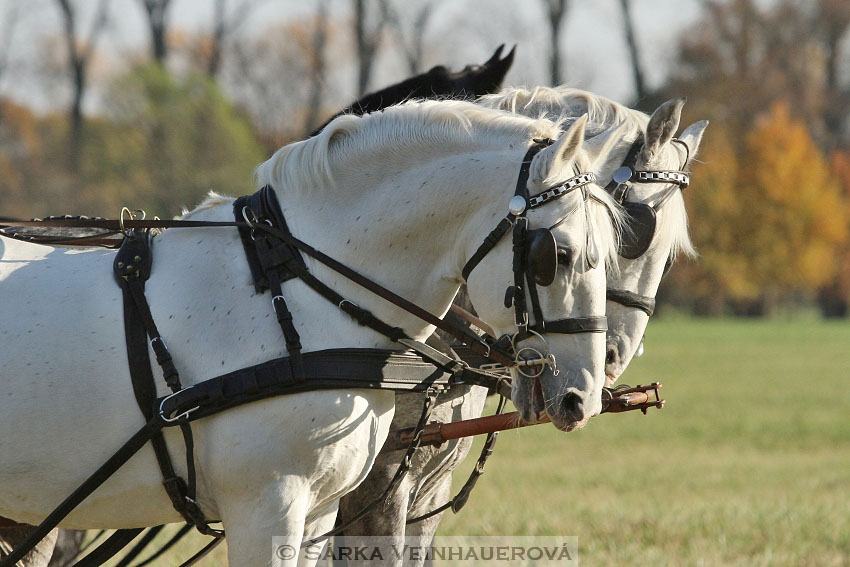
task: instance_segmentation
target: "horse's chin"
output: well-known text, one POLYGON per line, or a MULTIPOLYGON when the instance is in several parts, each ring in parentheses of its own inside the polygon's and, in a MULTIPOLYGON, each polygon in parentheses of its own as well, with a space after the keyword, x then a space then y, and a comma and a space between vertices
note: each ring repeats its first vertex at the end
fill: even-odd
POLYGON ((606 381, 605 386, 610 388, 611 387, 616 383, 620 376, 620 374, 606 374, 606 381))
POLYGON ((549 416, 553 425, 560 430, 566 432, 570 432, 584 427, 588 423, 591 418, 589 416, 579 421, 569 421, 557 418, 557 416, 549 416))

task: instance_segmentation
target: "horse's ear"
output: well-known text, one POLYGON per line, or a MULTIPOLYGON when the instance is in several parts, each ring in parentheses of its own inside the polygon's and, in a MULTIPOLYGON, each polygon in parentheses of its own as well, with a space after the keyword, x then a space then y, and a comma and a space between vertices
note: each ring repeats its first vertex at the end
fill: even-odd
POLYGON ((584 149, 586 153, 591 161, 591 171, 598 172, 601 166, 608 161, 612 150, 623 137, 628 125, 629 124, 624 121, 595 136, 584 141, 584 149))
POLYGON ((485 66, 492 64, 499 61, 502 52, 506 44, 501 44, 496 50, 489 60, 484 63, 484 67, 485 66))
POLYGON ((557 177, 562 170, 575 159, 584 142, 585 127, 589 116, 585 114, 574 122, 572 126, 552 145, 540 151, 533 159, 530 170, 530 181, 538 186, 543 185, 551 178, 557 177))
POLYGON ((709 123, 707 120, 701 120, 687 127, 679 137, 679 140, 685 144, 688 148, 689 156, 689 162, 694 159, 698 151, 701 140, 705 130, 709 123))
POLYGON ((686 101, 685 97, 684 98, 672 99, 664 103, 652 114, 647 125, 645 141, 642 154, 646 161, 650 160, 657 153, 660 148, 669 143, 678 128, 680 121, 682 109, 686 101))

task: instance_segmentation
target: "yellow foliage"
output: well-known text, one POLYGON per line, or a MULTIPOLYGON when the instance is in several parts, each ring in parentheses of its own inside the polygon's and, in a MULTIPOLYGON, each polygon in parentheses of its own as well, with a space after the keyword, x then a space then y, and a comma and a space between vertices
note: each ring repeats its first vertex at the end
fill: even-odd
POLYGON ((826 161, 816 147, 805 124, 791 117, 789 104, 777 101, 746 136, 744 154, 738 176, 740 203, 748 218, 749 229, 746 238, 738 244, 751 263, 749 267, 765 289, 784 291, 804 289, 813 290, 831 280, 837 271, 836 254, 848 237, 848 210, 839 185, 831 174, 826 161))

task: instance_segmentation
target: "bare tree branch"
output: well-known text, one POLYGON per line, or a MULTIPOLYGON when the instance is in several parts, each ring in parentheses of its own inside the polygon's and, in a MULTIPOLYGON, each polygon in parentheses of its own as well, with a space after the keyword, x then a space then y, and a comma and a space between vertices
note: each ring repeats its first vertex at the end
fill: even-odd
POLYGON ((642 100, 646 95, 646 90, 643 71, 640 59, 639 47, 637 41, 633 21, 631 14, 631 0, 620 0, 620 4, 623 20, 623 25, 630 56, 637 100, 642 100))
POLYGON ((322 95, 325 84, 326 64, 325 50, 328 34, 328 0, 319 0, 316 15, 316 20, 311 43, 312 47, 312 55, 310 69, 310 91, 308 96, 304 132, 309 133, 314 129, 318 121, 321 110, 322 95))
MULTIPOLYGON (((424 52, 424 37, 428 22, 433 14, 440 0, 425 1, 421 2, 413 20, 412 29, 405 30, 397 11, 391 4, 389 0, 382 0, 380 4, 383 17, 392 29, 398 43, 401 47, 411 73, 415 74, 421 72, 424 52), (411 37, 410 42, 406 41, 405 37, 411 37)), ((407 10, 410 6, 405 6, 407 10)))
POLYGON ((63 15, 64 37, 68 51, 69 61, 69 68, 73 85, 73 94, 69 111, 70 131, 70 154, 72 167, 76 167, 79 163, 82 140, 83 121, 82 108, 84 97, 86 93, 88 80, 88 67, 95 49, 96 43, 108 20, 108 12, 109 0, 99 0, 92 25, 86 38, 81 41, 78 37, 76 18, 77 16, 76 7, 71 4, 70 0, 56 0, 58 6, 63 15))
POLYGON ((552 86, 563 84, 563 67, 560 49, 562 23, 568 10, 568 0, 544 0, 547 14, 550 31, 551 46, 550 57, 550 81, 552 86))
POLYGON ((214 7, 214 21, 211 51, 207 66, 207 73, 211 78, 217 76, 221 65, 221 59, 224 45, 228 40, 244 23, 248 18, 253 10, 265 0, 242 0, 228 14, 227 5, 229 0, 215 0, 214 7))
POLYGON ((163 64, 167 56, 167 45, 166 38, 168 22, 168 11, 171 0, 141 0, 143 7, 147 14, 152 43, 152 55, 155 62, 163 64))
POLYGON ((355 15, 354 23, 358 62, 357 90, 358 96, 362 96, 366 91, 370 79, 376 51, 380 41, 382 31, 386 21, 383 15, 383 10, 379 10, 377 20, 370 28, 368 23, 367 4, 366 0, 353 0, 355 15))

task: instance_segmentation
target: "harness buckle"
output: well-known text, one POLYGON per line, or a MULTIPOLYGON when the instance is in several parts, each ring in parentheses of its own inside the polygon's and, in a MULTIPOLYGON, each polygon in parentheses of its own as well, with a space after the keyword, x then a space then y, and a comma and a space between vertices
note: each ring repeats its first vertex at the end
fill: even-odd
POLYGON ((200 408, 200 405, 194 407, 187 410, 176 416, 166 416, 165 413, 164 406, 167 401, 188 389, 187 387, 186 389, 180 390, 169 395, 162 399, 160 403, 159 410, 160 419, 167 423, 173 423, 188 417, 192 413, 200 408))

